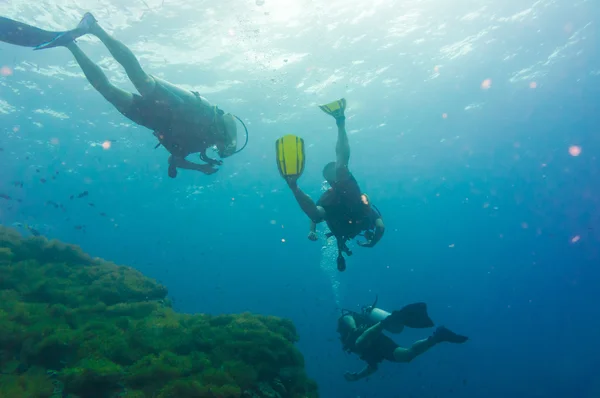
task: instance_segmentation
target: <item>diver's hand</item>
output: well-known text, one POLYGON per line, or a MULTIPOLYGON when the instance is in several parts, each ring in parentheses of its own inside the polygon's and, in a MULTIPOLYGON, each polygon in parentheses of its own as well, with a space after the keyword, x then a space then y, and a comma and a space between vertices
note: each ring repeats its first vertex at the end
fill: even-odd
POLYGON ((318 240, 318 236, 316 232, 312 231, 310 231, 308 235, 308 239, 312 241, 316 241, 318 240))
POLYGON ((223 161, 221 160, 209 158, 206 154, 202 153, 201 152, 199 156, 201 160, 210 165, 217 165, 219 166, 223 164, 223 161))
POLYGON ((366 240, 364 241, 357 241, 357 244, 362 247, 372 248, 374 245, 371 240, 366 240))
POLYGON ((224 161, 215 159, 207 158, 209 160, 205 161, 210 165, 217 165, 219 166, 223 164, 223 162, 224 161))
POLYGON ((344 377, 347 380, 345 381, 351 382, 359 380, 358 374, 354 372, 345 372, 344 377))
POLYGON ((218 171, 213 165, 209 164, 199 164, 192 162, 188 161, 183 158, 172 156, 170 156, 168 161, 169 165, 169 176, 173 178, 171 171, 174 170, 174 174, 176 177, 176 168, 200 171, 201 172, 208 175, 212 174, 218 171))
POLYGON ((207 175, 213 174, 217 172, 219 170, 218 169, 213 167, 213 165, 209 164, 204 164, 200 165, 197 165, 197 167, 195 167, 196 170, 201 172, 207 175))
POLYGON ((289 187, 294 190, 295 189, 299 186, 297 184, 298 176, 286 176, 288 177, 284 177, 289 187))

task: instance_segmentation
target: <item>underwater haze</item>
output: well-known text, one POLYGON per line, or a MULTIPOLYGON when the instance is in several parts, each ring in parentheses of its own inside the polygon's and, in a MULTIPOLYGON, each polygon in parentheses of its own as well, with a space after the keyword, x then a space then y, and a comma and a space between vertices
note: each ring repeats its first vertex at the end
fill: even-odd
MULTIPOLYGON (((126 119, 92 88, 66 48, 37 51, 0 43, 0 223, 79 245, 89 254, 131 266, 164 283, 180 312, 220 314, 247 311, 290 318, 296 325, 309 376, 318 382, 320 396, 328 398, 600 397, 600 323, 599 262, 600 190, 598 169, 600 106, 599 2, 590 0, 455 0, 345 0, 127 0, 51 0, 26 1, 0 0, 0 15, 49 30, 66 30, 75 27, 85 12, 92 12, 102 26, 134 51, 145 71, 198 93, 221 108, 239 116, 249 128, 248 148, 227 160, 213 176, 183 169, 175 179, 167 177, 168 155, 149 130, 126 119), (306 169, 298 184, 316 200, 324 188, 321 167, 335 159, 336 126, 317 106, 344 97, 348 102, 346 123, 351 147, 350 167, 360 185, 384 215, 387 233, 371 250, 354 245, 343 274, 335 268, 336 246, 325 241, 322 226, 318 243, 307 240, 309 224, 277 170, 274 140, 286 134, 299 135, 306 143, 306 169), (416 301, 426 302, 433 320, 471 338, 465 345, 441 345, 408 364, 385 363, 367 381, 346 382, 343 372, 361 370, 362 362, 343 352, 336 330, 341 307, 359 311, 378 295, 380 306, 390 311, 416 301)), ((99 40, 90 35, 78 39, 79 46, 104 69, 113 83, 129 91, 136 90, 99 40)), ((431 332, 410 330, 393 338, 404 347, 431 332)))

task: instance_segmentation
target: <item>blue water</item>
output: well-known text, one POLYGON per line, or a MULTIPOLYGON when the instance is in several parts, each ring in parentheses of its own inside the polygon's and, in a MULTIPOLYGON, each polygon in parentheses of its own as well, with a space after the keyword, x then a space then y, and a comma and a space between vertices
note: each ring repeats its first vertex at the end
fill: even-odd
MULTIPOLYGON (((599 5, 589 1, 458 1, 450 5, 437 1, 314 2, 297 0, 254 2, 145 1, 125 7, 115 0, 90 2, 0 2, 0 14, 48 29, 69 29, 85 11, 92 11, 103 25, 136 52, 149 72, 198 91, 215 104, 242 117, 251 131, 248 149, 227 160, 219 172, 210 176, 183 170, 175 180, 167 177, 167 155, 147 129, 134 126, 92 90, 65 49, 36 52, 0 43, 0 148, 0 192, 13 199, 0 199, 0 222, 4 225, 30 225, 48 237, 79 245, 92 255, 133 266, 167 285, 178 311, 218 313, 254 312, 291 318, 297 326, 308 372, 319 384, 322 397, 599 397, 600 327, 598 251, 599 197, 598 181, 600 70, 598 43, 599 5), (315 106, 342 97, 347 98, 352 172, 384 216, 387 232, 374 249, 355 248, 345 273, 335 271, 334 248, 307 240, 308 222, 278 174, 274 159, 274 139, 289 133, 302 136, 307 144, 307 167, 299 185, 316 200, 323 187, 320 168, 334 157, 335 124, 315 106), (380 306, 391 311, 414 301, 427 301, 432 319, 470 337, 465 345, 440 345, 408 364, 385 364, 367 381, 346 383, 342 373, 363 368, 359 360, 342 352, 335 330, 340 307, 355 309, 371 303, 377 293, 380 306), (47 204, 47 200, 65 205, 64 212, 47 204), (87 190, 89 197, 68 199, 87 190), (107 150, 100 144, 114 139, 107 150)), ((125 89, 134 90, 98 40, 83 38, 80 47, 107 70, 112 81, 125 89)), ((394 339, 403 346, 427 335, 428 331, 407 331, 394 339)))

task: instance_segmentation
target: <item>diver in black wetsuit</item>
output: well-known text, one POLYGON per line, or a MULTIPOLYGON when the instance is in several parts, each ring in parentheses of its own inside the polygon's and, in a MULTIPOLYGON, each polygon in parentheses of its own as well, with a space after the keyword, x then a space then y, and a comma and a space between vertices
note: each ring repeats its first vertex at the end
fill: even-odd
POLYGON ((377 300, 372 306, 366 307, 359 313, 343 309, 337 328, 344 351, 357 354, 367 365, 364 369, 358 372, 346 372, 344 376, 347 381, 355 381, 367 377, 375 372, 378 368, 378 364, 385 360, 393 362, 404 363, 409 362, 441 342, 447 342, 461 344, 467 341, 469 337, 458 335, 443 326, 438 327, 432 335, 426 339, 417 341, 409 348, 400 347, 390 338, 382 332, 387 331, 393 333, 401 333, 405 326, 412 328, 429 328, 434 326, 433 321, 428 317, 426 303, 420 303, 410 304, 397 311, 390 313, 375 307, 377 300))
POLYGON ((33 47, 37 50, 59 47, 65 47, 70 50, 91 85, 122 114, 135 123, 152 130, 161 145, 170 152, 168 174, 172 178, 177 177, 177 169, 186 169, 199 171, 205 174, 215 173, 222 160, 211 159, 206 154, 206 150, 214 146, 221 158, 228 157, 242 150, 246 145, 237 151, 237 134, 236 117, 212 105, 198 93, 183 89, 147 73, 141 66, 138 60, 128 47, 107 33, 98 23, 92 14, 86 13, 77 27, 69 31, 59 32, 47 31, 0 16, 0 41, 20 46, 33 47), (113 85, 99 66, 92 61, 76 44, 75 39, 87 34, 93 34, 104 44, 114 58, 125 70, 129 79, 135 87, 139 94, 129 92, 113 85), (197 152, 204 165, 187 160, 186 157, 197 152))
POLYGON ((339 271, 344 271, 346 266, 343 254, 351 255, 352 253, 347 246, 346 242, 364 233, 366 241, 357 243, 363 247, 374 247, 383 236, 385 228, 381 214, 370 202, 369 198, 366 194, 362 193, 358 184, 348 167, 350 155, 350 149, 345 124, 345 114, 346 100, 342 99, 320 107, 325 112, 335 118, 338 129, 338 134, 336 148, 336 161, 328 163, 323 170, 323 175, 331 187, 316 203, 305 193, 300 189, 297 183, 298 175, 285 178, 287 182, 301 208, 312 221, 308 238, 313 241, 317 240, 316 229, 316 224, 325 221, 331 231, 327 237, 334 236, 337 241, 338 249, 337 266, 339 271))

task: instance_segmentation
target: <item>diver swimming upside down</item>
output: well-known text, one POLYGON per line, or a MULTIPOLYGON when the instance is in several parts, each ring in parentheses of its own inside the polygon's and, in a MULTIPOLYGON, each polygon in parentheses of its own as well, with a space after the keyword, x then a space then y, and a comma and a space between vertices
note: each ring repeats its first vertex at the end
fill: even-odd
POLYGON ((145 72, 134 54, 125 45, 108 34, 98 23, 91 13, 86 13, 76 28, 70 31, 58 32, 47 31, 0 16, 0 41, 21 46, 32 47, 37 50, 59 47, 65 47, 71 51, 87 79, 96 90, 122 114, 135 123, 151 130, 160 143, 155 147, 162 145, 170 152, 168 174, 172 178, 176 177, 178 168, 200 171, 205 174, 215 173, 222 161, 209 158, 205 153, 209 148, 216 147, 220 158, 229 157, 245 148, 248 138, 246 129, 246 141, 242 148, 237 149, 237 132, 236 119, 243 123, 239 118, 212 105, 196 92, 185 90, 145 72), (111 84, 101 68, 89 59, 85 53, 75 44, 76 39, 87 34, 93 34, 104 44, 114 58, 123 68, 139 94, 131 93, 111 84), (207 164, 200 164, 186 160, 187 155, 199 153, 199 158, 207 164))
POLYGON ((383 236, 385 229, 382 216, 376 207, 372 205, 368 196, 361 191, 357 181, 349 170, 350 149, 345 124, 345 116, 346 100, 342 99, 320 107, 320 109, 335 118, 338 131, 336 147, 336 161, 328 163, 323 170, 323 176, 330 186, 316 203, 298 187, 297 181, 302 174, 305 161, 304 142, 301 138, 291 135, 286 135, 276 141, 276 153, 279 172, 286 181, 301 208, 311 221, 308 238, 315 242, 318 238, 316 232, 316 224, 325 221, 331 231, 326 236, 336 238, 338 248, 337 267, 339 271, 344 271, 346 266, 343 254, 351 255, 352 253, 345 243, 363 233, 366 240, 357 244, 363 247, 374 247, 383 236))

